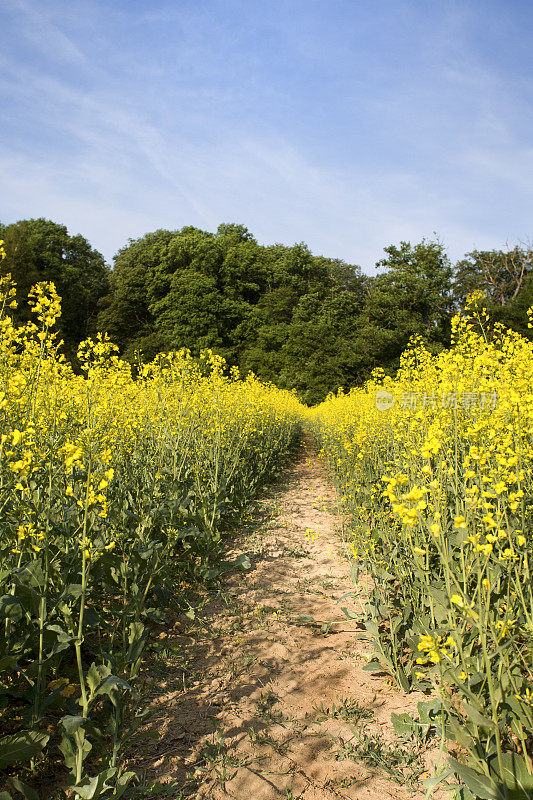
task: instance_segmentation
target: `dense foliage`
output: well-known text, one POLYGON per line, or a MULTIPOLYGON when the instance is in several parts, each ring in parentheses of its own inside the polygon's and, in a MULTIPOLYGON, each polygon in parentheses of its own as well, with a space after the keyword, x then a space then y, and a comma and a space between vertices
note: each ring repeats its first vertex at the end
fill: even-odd
POLYGON ((54 280, 64 306, 60 327, 67 355, 77 370, 76 349, 80 341, 98 330, 107 333, 118 346, 122 358, 133 364, 150 361, 156 354, 187 347, 194 357, 208 347, 246 374, 252 370, 260 379, 297 392, 305 403, 321 402, 329 392, 363 384, 378 365, 392 376, 412 335, 420 335, 433 353, 449 345, 452 314, 464 307, 469 292, 484 291, 492 319, 500 321, 529 337, 526 312, 533 299, 532 250, 518 246, 506 251, 473 251, 452 267, 442 244, 435 240, 386 246, 375 277, 362 274, 360 268, 337 259, 313 255, 305 244, 261 246, 243 225, 221 224, 215 234, 189 226, 174 231, 159 230, 128 242, 115 256, 113 271, 107 270, 102 258, 81 236, 69 236, 64 226, 40 218, 0 227, 0 235, 6 240, 8 256, 1 267, 3 274, 10 272, 18 283, 20 301, 14 321, 27 321, 30 313, 24 297, 37 280, 54 280))
POLYGON ((305 245, 262 247, 242 225, 221 225, 215 235, 189 226, 176 232, 158 231, 131 242, 116 255, 113 277, 113 288, 106 310, 101 313, 98 323, 121 347, 125 358, 133 361, 137 350, 148 358, 161 350, 184 346, 195 354, 208 346, 245 373, 251 370, 263 380, 274 380, 278 386, 295 388, 309 399, 323 395, 347 379, 356 380, 357 364, 339 358, 339 350, 348 351, 348 339, 353 335, 355 318, 363 301, 366 281, 358 268, 313 256, 305 245))
POLYGON ((516 333, 497 326, 491 339, 484 335, 489 319, 478 298, 472 297, 467 315, 453 318, 453 347, 435 356, 417 342, 402 357, 401 368, 394 380, 378 369, 365 387, 331 398, 311 411, 310 418, 335 473, 350 523, 354 558, 374 577, 366 625, 375 642, 374 660, 392 674, 403 689, 435 687, 443 701, 440 710, 434 708, 433 722, 442 721, 446 738, 452 740, 462 755, 450 763, 467 785, 459 797, 527 800, 533 793, 531 758, 533 750, 533 538, 533 343, 516 333))
POLYGON ((52 281, 62 299, 62 314, 57 326, 64 343, 64 351, 73 360, 80 341, 97 332, 97 318, 100 300, 108 294, 110 273, 101 254, 92 248, 82 235, 69 235, 65 226, 41 218, 21 221, 10 225, 0 225, 0 239, 4 239, 6 256, 0 263, 0 276, 10 274, 17 286, 18 307, 11 312, 16 325, 27 322, 31 317, 28 295, 32 286, 41 281, 52 281))

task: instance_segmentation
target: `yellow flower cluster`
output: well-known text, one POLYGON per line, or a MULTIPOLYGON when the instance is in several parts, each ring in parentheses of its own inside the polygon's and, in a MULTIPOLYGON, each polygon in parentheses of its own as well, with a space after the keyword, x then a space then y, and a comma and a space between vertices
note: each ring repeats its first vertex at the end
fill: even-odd
POLYGON ((454 639, 448 635, 435 636, 427 634, 421 636, 418 645, 418 650, 427 655, 416 658, 416 663, 420 665, 437 664, 444 658, 449 658, 453 650, 456 646, 454 639))
POLYGON ((16 290, 7 277, 0 280, 0 487, 1 491, 0 550, 2 561, 0 591, 8 617, 3 618, 3 661, 8 665, 0 676, 0 698, 18 682, 26 697, 31 685, 33 720, 41 720, 47 692, 54 691, 54 704, 78 694, 82 717, 90 715, 92 686, 108 663, 123 664, 128 682, 137 669, 144 639, 142 619, 160 619, 163 611, 159 606, 172 600, 179 604, 180 588, 189 581, 209 579, 211 562, 229 517, 243 511, 276 462, 289 452, 300 428, 300 404, 293 394, 259 382, 253 375, 242 381, 236 370, 227 372, 223 359, 208 351, 195 359, 186 351, 162 354, 153 363, 133 368, 118 358, 117 349, 103 333, 80 344, 77 361, 82 371, 75 372, 60 353, 53 328, 60 314, 60 300, 52 283, 34 286, 29 296, 35 321, 17 327, 10 316, 16 290), (105 660, 87 676, 86 641, 91 652, 105 653, 105 660), (70 671, 71 678, 55 679, 58 669, 70 671))
POLYGON ((444 696, 451 685, 484 715, 496 719, 523 742, 533 735, 533 712, 525 703, 519 713, 512 700, 505 707, 507 716, 502 723, 505 697, 524 696, 523 683, 533 679, 530 641, 533 628, 533 513, 530 499, 533 495, 533 343, 498 324, 491 327, 479 296, 471 299, 466 316, 453 318, 453 347, 435 355, 416 340, 403 356, 395 380, 377 369, 364 388, 336 394, 307 414, 329 463, 333 466, 353 538, 353 551, 375 578, 369 608, 384 665, 396 674, 399 683, 423 681, 438 674, 444 696), (476 684, 468 683, 473 675, 482 676, 476 684))

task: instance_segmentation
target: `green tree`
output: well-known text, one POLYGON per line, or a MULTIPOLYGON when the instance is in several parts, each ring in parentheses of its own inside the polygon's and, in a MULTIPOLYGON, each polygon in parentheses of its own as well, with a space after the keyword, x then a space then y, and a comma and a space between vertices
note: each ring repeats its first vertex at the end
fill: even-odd
POLYGON ((160 272, 160 266, 163 262, 168 244, 176 233, 161 229, 137 239, 130 239, 127 245, 120 249, 114 258, 114 265, 109 296, 105 297, 104 308, 97 319, 100 330, 106 331, 121 350, 122 355, 127 359, 134 360, 136 351, 140 350, 148 360, 169 346, 169 342, 155 327, 155 321, 150 306, 155 294, 164 297, 171 279, 159 274, 159 284, 154 275, 160 272), (151 292, 148 287, 151 281, 151 292))
POLYGON ((318 293, 303 295, 295 310, 290 328, 281 349, 282 363, 279 375, 279 384, 285 388, 294 388, 305 403, 314 404, 321 401, 330 393, 341 387, 351 388, 361 382, 366 375, 364 371, 365 364, 355 347, 358 315, 361 309, 361 303, 356 293, 346 291, 336 293, 332 291, 323 299, 318 293))
POLYGON ((489 302, 500 306, 504 306, 516 298, 526 280, 533 270, 533 253, 530 248, 515 247, 506 251, 501 250, 483 251, 474 250, 455 265, 454 274, 454 297, 459 308, 464 308, 467 296, 475 291, 483 291, 489 302))
MULTIPOLYGON (((382 287, 383 296, 392 304, 395 315, 388 329, 376 310, 386 333, 378 333, 370 326, 360 331, 363 309, 370 313, 369 297, 374 291, 376 281, 362 275, 359 268, 337 259, 314 256, 305 244, 261 246, 243 225, 222 224, 214 234, 189 226, 176 231, 158 231, 131 242, 116 255, 112 292, 100 323, 119 344, 125 357, 131 359, 139 349, 146 359, 162 349, 187 347, 195 354, 207 346, 225 357, 230 365, 237 365, 244 374, 250 371, 285 388, 295 388, 306 402, 317 402, 340 386, 349 387, 361 382, 383 354, 383 342, 396 356, 398 333, 397 315, 404 296, 412 300, 411 286, 400 297, 397 284, 382 287)), ((420 273, 423 258, 419 247, 413 253, 420 273)), ((426 281, 430 282, 430 256, 426 255, 426 281)))
POLYGON ((408 242, 401 242, 399 246, 391 245, 383 249, 388 256, 377 263, 378 268, 385 268, 386 272, 377 276, 371 284, 357 324, 358 351, 367 355, 367 372, 377 365, 392 372, 399 364, 399 358, 413 334, 422 337, 429 346, 435 350, 449 345, 451 315, 453 310, 452 285, 452 269, 442 243, 423 240, 415 246, 408 242))
POLYGON ((40 281, 53 281, 62 300, 62 314, 59 324, 60 333, 65 342, 65 349, 68 355, 74 355, 78 342, 97 331, 97 316, 102 298, 109 292, 110 273, 101 254, 93 248, 81 234, 69 235, 66 226, 42 218, 19 221, 8 225, 0 225, 0 238, 5 240, 6 257, 0 264, 1 274, 10 273, 17 286, 18 309, 14 313, 15 320, 20 323, 30 319, 31 315, 26 299, 29 291, 34 284, 40 281))

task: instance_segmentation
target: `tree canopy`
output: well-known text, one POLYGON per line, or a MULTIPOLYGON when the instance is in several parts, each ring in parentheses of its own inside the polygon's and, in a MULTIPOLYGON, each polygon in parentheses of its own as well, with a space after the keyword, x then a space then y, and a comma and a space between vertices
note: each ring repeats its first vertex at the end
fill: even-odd
POLYGON ((524 283, 532 273, 533 267, 533 254, 530 249, 517 246, 512 249, 503 250, 481 251, 476 250, 467 254, 464 259, 459 261, 455 267, 454 286, 454 294, 460 307, 464 306, 467 296, 475 291, 482 291, 490 302, 496 305, 504 306, 515 299, 524 283))
MULTIPOLYGON (((363 274, 358 266, 333 258, 313 255, 305 243, 260 245, 246 226, 222 223, 214 234, 189 225, 173 231, 160 229, 130 241, 116 253, 112 271, 82 235, 70 236, 64 226, 41 218, 0 226, 7 254, 0 268, 16 279, 21 299, 38 280, 53 280, 64 301, 61 331, 71 358, 79 341, 98 330, 107 332, 127 361, 150 360, 159 352, 186 347, 195 355, 209 347, 245 374, 252 370, 259 378, 296 391, 303 401, 316 404, 332 391, 361 384, 377 366, 392 374, 399 365, 400 356, 412 336, 421 337, 434 352, 449 345, 452 314, 462 309, 471 291, 483 291, 492 318, 530 336, 526 310, 533 302, 533 255, 528 247, 504 251, 472 251, 452 267, 443 245, 439 241, 404 242, 386 246, 375 277, 363 274)), ((28 318, 29 309, 23 302, 15 313, 18 322, 28 318)))
POLYGON ((93 248, 81 234, 69 235, 66 227, 46 219, 40 218, 19 221, 9 225, 0 224, 0 237, 5 243, 6 258, 0 262, 0 275, 10 273, 17 286, 18 309, 13 314, 18 323, 28 320, 31 315, 26 299, 32 286, 40 281, 53 281, 62 300, 62 314, 59 324, 60 334, 64 340, 66 353, 72 356, 81 340, 96 332, 99 303, 109 292, 110 271, 106 265, 103 256, 93 248))
POLYGON ((111 294, 98 322, 121 347, 125 357, 133 360, 137 351, 149 358, 159 350, 186 347, 196 354, 203 348, 211 348, 245 373, 251 370, 261 378, 287 388, 295 388, 308 400, 318 399, 349 380, 356 380, 356 364, 347 375, 344 355, 356 316, 364 301, 368 280, 356 266, 337 260, 314 256, 305 244, 261 246, 245 226, 222 224, 214 234, 188 226, 176 231, 157 231, 130 242, 115 257, 111 294), (326 347, 331 354, 325 359, 326 347))

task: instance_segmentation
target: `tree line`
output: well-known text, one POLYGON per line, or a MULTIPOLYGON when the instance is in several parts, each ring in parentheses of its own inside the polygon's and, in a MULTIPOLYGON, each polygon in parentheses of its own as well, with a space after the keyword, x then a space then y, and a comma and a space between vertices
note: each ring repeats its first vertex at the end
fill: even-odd
POLYGON ((251 370, 261 379, 295 391, 308 404, 319 402, 331 391, 361 384, 377 366, 392 374, 398 365, 400 356, 412 335, 419 335, 433 352, 449 346, 452 315, 464 309, 467 297, 474 291, 483 291, 492 322, 500 322, 530 337, 526 311, 533 303, 533 252, 529 246, 517 245, 513 249, 470 252, 453 266, 440 241, 403 242, 385 247, 376 276, 367 276, 359 267, 337 259, 314 255, 304 243, 261 245, 243 225, 221 224, 214 234, 188 225, 175 231, 159 230, 131 240, 115 254, 113 270, 81 234, 71 236, 64 225, 40 218, 0 226, 7 256, 0 264, 1 274, 11 273, 18 286, 19 307, 11 312, 19 324, 30 318, 30 310, 24 299, 32 285, 41 280, 54 281, 64 306, 60 329, 65 354, 76 365, 76 345, 88 336, 104 330, 119 347, 122 357, 133 363, 152 359, 157 353, 187 347, 194 355, 209 347, 245 374, 251 370))

